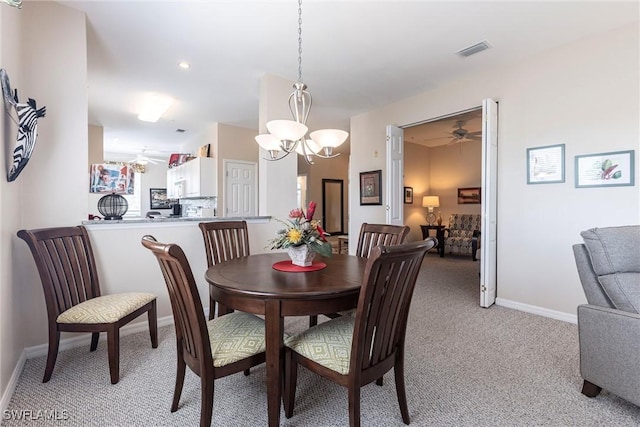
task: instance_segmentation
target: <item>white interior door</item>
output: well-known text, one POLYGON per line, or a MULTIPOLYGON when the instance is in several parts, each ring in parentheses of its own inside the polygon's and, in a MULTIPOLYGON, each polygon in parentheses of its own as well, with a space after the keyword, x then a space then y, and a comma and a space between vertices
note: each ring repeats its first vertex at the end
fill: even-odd
POLYGON ((386 213, 386 223, 396 225, 403 225, 404 221, 403 214, 403 159, 404 143, 403 139, 404 133, 403 129, 392 125, 387 125, 386 133, 387 131, 386 164, 387 168, 386 187, 386 201, 385 205, 386 213))
POLYGON ((224 202, 225 212, 224 216, 233 217, 240 217, 253 216, 257 215, 257 164, 254 162, 246 162, 230 160, 224 160, 225 174, 225 198, 224 202))
POLYGON ((481 220, 480 291, 480 306, 488 307, 495 303, 496 296, 497 266, 496 236, 497 232, 497 137, 498 107, 497 102, 491 99, 484 99, 483 104, 482 153, 482 191, 481 196, 482 216, 481 220))

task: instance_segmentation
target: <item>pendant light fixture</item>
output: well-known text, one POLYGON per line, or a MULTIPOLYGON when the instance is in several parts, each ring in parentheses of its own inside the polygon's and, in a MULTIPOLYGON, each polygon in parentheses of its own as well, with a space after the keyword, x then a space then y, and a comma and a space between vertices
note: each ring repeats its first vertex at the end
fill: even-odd
POLYGON ((266 126, 269 133, 256 136, 256 141, 263 149, 267 150, 269 156, 266 160, 274 161, 282 159, 292 152, 296 152, 304 157, 308 164, 314 164, 313 157, 330 158, 337 157, 340 153, 333 154, 333 149, 341 145, 347 139, 348 135, 347 131, 336 129, 325 129, 312 132, 306 137, 308 130, 306 123, 312 103, 312 99, 302 79, 302 0, 298 0, 298 80, 293 86, 294 90, 289 97, 289 107, 294 120, 274 120, 267 122, 266 126))

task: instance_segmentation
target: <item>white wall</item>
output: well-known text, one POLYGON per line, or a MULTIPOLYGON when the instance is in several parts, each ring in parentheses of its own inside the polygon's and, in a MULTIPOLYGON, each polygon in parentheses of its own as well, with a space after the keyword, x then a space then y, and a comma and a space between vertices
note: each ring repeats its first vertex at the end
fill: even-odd
MULTIPOLYGON (((103 294, 134 291, 155 293, 158 297, 158 317, 172 316, 166 285, 157 261, 151 252, 142 246, 141 239, 146 234, 153 235, 158 241, 180 245, 188 259, 196 281, 204 308, 208 310, 209 300, 208 285, 204 278, 204 272, 207 267, 203 238, 197 221, 156 224, 103 224, 89 225, 88 228, 94 252, 103 294)), ((267 240, 274 236, 267 221, 252 221, 248 224, 250 252, 256 254, 267 252, 264 248, 267 240)), ((29 337, 31 341, 29 345, 34 345, 46 342, 46 335, 29 337)), ((146 323, 146 316, 134 321, 146 323)))
MULTIPOLYGON (((79 178, 87 175, 88 148, 86 35, 84 14, 52 2, 25 2, 19 11, 4 4, 0 7, 1 28, 0 57, 3 67, 8 69, 12 86, 18 88, 21 101, 31 96, 37 101, 38 107, 47 106, 46 117, 39 119, 37 144, 29 163, 14 183, 0 183, 2 242, 0 288, 1 335, 0 390, 4 393, 13 370, 24 347, 46 341, 47 321, 42 291, 33 260, 25 244, 15 236, 19 228, 35 228, 59 225, 75 225, 87 217, 87 181, 79 178)), ((4 123, 2 137, 15 142, 15 128, 4 123)), ((5 151, 3 159, 5 164, 7 159, 5 151)))
POLYGON ((638 178, 640 95, 639 27, 635 24, 568 45, 518 63, 428 92, 352 118, 351 125, 351 229, 365 222, 385 222, 384 207, 359 206, 357 202, 357 178, 360 171, 382 169, 386 178, 384 156, 375 159, 373 152, 385 153, 385 124, 405 125, 475 107, 486 97, 499 100, 498 163, 498 279, 497 296, 505 304, 527 305, 575 316, 577 305, 586 301, 576 271, 571 245, 581 241, 579 232, 587 228, 640 223, 640 198, 638 187, 574 189, 574 155, 635 149, 636 183, 638 178), (566 182, 562 184, 526 185, 526 148, 558 143, 566 144, 566 182))
MULTIPOLYGON (((0 117, 0 138, 3 142, 4 149, 0 150, 0 166, 2 170, 0 177, 0 404, 0 410, 9 401, 5 391, 23 347, 20 330, 16 327, 21 319, 18 306, 19 292, 17 285, 18 271, 14 264, 14 254, 17 245, 15 233, 20 226, 20 203, 22 195, 22 176, 12 183, 6 182, 6 167, 11 161, 8 145, 12 145, 16 139, 17 128, 9 118, 2 105, 0 117)), ((23 22, 19 9, 9 7, 0 7, 0 68, 7 70, 12 87, 23 88, 24 81, 22 77, 21 44, 19 37, 23 22)), ((28 164, 27 169, 33 166, 28 164)), ((14 118, 16 113, 12 112, 14 118)))

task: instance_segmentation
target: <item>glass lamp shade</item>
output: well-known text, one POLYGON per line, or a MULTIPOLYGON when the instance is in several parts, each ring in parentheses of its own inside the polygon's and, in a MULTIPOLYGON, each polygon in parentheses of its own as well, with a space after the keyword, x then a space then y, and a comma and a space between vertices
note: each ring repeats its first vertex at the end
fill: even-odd
POLYGON ((337 147, 345 142, 349 134, 345 131, 337 129, 323 129, 321 130, 317 130, 311 133, 310 134, 311 139, 318 144, 321 148, 328 147, 337 147))
POLYGON ((292 120, 275 120, 267 122, 266 126, 269 132, 279 140, 284 141, 296 141, 304 137, 308 130, 307 126, 292 120))
POLYGON ((128 210, 128 201, 122 196, 114 193, 101 197, 97 203, 97 207, 99 211, 103 216, 105 220, 122 220, 123 216, 128 210))
POLYGON ((255 137, 256 142, 258 143, 260 147, 268 151, 273 150, 280 150, 281 148, 280 144, 280 140, 274 136, 270 134, 260 134, 255 137))

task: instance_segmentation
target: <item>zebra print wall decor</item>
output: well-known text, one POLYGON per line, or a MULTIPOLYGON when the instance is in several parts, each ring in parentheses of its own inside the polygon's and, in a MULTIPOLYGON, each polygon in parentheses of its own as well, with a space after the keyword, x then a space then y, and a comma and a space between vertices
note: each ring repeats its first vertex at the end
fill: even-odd
POLYGON ((19 103, 17 88, 12 92, 8 75, 5 69, 0 69, 0 81, 7 111, 10 117, 18 127, 17 140, 13 152, 13 159, 11 167, 7 174, 7 178, 9 182, 14 181, 28 162, 34 150, 37 136, 37 119, 46 115, 46 107, 37 109, 35 99, 29 98, 27 103, 19 103), (11 108, 15 109, 17 116, 17 122, 10 113, 11 108))
POLYGON ((3 1, 11 6, 12 6, 16 7, 20 9, 22 6, 22 0, 1 0, 3 1))

